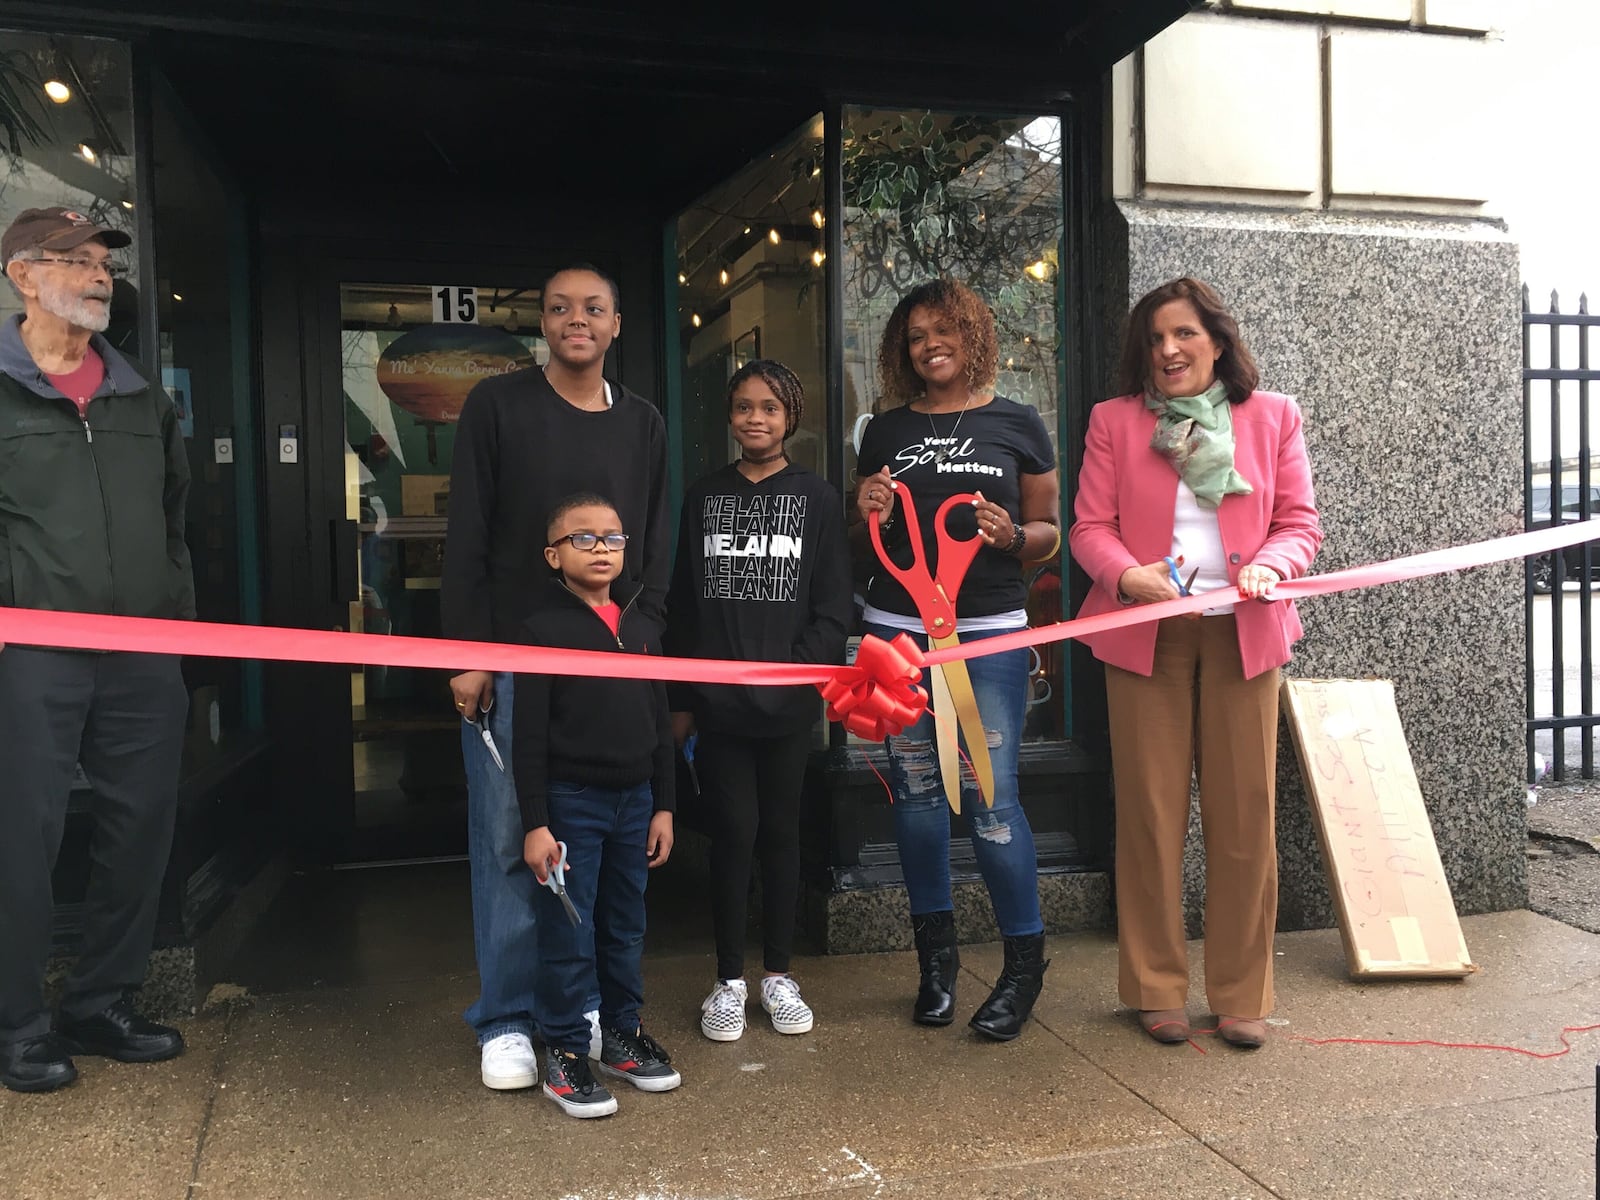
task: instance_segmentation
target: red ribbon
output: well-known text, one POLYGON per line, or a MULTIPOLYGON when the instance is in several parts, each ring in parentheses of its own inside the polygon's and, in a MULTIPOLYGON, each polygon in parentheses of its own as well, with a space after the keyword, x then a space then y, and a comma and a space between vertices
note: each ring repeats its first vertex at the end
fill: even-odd
MULTIPOLYGON (((337 664, 362 664, 464 671, 469 669, 727 684, 819 686, 834 711, 874 731, 896 732, 920 716, 927 699, 915 685, 923 666, 1063 640, 1110 629, 1201 611, 1231 602, 1228 592, 1211 592, 987 638, 923 654, 905 634, 888 643, 864 638, 855 666, 761 663, 635 655, 489 643, 127 617, 0 607, 0 643, 59 648, 337 664)), ((1600 538, 1600 518, 1278 583, 1274 599, 1298 599, 1380 585, 1550 552, 1600 538)))

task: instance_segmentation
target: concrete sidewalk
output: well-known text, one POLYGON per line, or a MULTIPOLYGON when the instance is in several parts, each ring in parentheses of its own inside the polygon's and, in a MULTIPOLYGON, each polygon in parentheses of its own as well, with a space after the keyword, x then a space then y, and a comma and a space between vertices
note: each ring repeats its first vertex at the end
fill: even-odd
MULTIPOLYGON (((1151 1043, 1116 1004, 1114 943, 1099 935, 1052 938, 1053 963, 1033 1028, 1009 1046, 980 1043, 963 1028, 918 1029, 905 1016, 916 976, 913 954, 811 959, 795 967, 819 1019, 812 1035, 780 1038, 755 1009, 744 1040, 719 1046, 698 1035, 698 1009, 713 968, 707 953, 654 953, 647 962, 648 1026, 673 1053, 686 1084, 671 1095, 621 1094, 618 1116, 588 1123, 565 1118, 537 1091, 495 1094, 480 1086, 474 1045, 458 1014, 476 991, 469 969, 430 973, 400 957, 364 980, 302 979, 298 988, 221 1004, 184 1023, 191 1050, 175 1062, 137 1067, 84 1058, 80 1082, 57 1094, 28 1097, 0 1091, 0 1195, 19 1200, 78 1198, 617 1197, 629 1200, 794 1196, 1243 1198, 1248 1197, 1593 1197, 1596 1033, 1573 1035, 1573 1053, 1545 1060, 1486 1050, 1315 1044, 1301 1039, 1335 1037, 1499 1043, 1552 1052, 1562 1027, 1600 1022, 1600 938, 1525 911, 1467 919, 1465 938, 1482 972, 1464 982, 1357 985, 1347 980, 1337 932, 1281 935, 1274 1042, 1252 1054, 1200 1037, 1198 1048, 1151 1043)), ((963 947, 962 1012, 975 1008, 999 967, 998 945, 963 947)))

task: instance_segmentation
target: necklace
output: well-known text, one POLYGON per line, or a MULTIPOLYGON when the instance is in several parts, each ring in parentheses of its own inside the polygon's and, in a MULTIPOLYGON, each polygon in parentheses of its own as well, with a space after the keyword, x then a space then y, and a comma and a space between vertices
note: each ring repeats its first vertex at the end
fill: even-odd
MULTIPOLYGON (((574 403, 574 407, 582 411, 600 411, 605 408, 604 399, 606 385, 603 378, 595 394, 592 398, 582 403, 574 403)), ((549 383, 548 365, 540 369, 549 383)), ((562 395, 557 388, 551 383, 552 390, 557 390, 557 395, 562 395)), ((563 394, 562 399, 568 399, 563 394)), ((567 403, 573 403, 570 399, 567 403)))
MULTIPOLYGON (((969 388, 966 400, 963 404, 948 436, 952 444, 942 448, 934 454, 933 462, 939 466, 949 461, 956 451, 957 447, 954 440, 972 398, 972 393, 969 388)), ((940 435, 932 419, 933 415, 930 411, 924 413, 928 420, 934 439, 940 440, 940 435)))
POLYGON ((761 457, 753 457, 741 451, 741 461, 754 466, 765 465, 786 458, 786 453, 781 447, 776 453, 761 457))

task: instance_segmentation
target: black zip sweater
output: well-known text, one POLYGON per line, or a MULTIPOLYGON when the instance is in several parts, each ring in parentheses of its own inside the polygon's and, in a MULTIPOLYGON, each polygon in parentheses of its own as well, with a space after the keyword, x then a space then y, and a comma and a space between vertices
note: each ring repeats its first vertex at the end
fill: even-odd
MULTIPOLYGON (((754 484, 731 464, 699 480, 686 494, 680 519, 677 555, 668 602, 668 628, 664 643, 668 655, 752 661, 842 664, 852 617, 851 576, 841 497, 831 483, 794 464, 754 484)), ((669 700, 675 710, 693 710, 698 728, 746 736, 783 736, 810 726, 821 712, 818 692, 812 687, 670 684, 669 700)))
MULTIPOLYGON (((512 767, 525 833, 549 824, 548 783, 554 779, 586 786, 621 787, 651 782, 655 811, 674 811, 674 751, 664 685, 658 681, 596 677, 520 674, 516 676, 513 714, 512 767)), ((518 640, 526 644, 617 653, 651 654, 655 628, 638 606, 639 590, 613 589, 613 596, 624 608, 616 637, 593 608, 556 578, 537 588, 518 640)))
POLYGON ((648 401, 612 382, 613 406, 595 413, 574 408, 551 387, 541 370, 534 368, 488 379, 473 387, 462 410, 455 436, 441 601, 443 633, 446 638, 479 641, 517 641, 532 602, 551 573, 542 554, 547 516, 558 501, 575 491, 595 492, 609 500, 632 536, 624 556, 623 582, 642 587, 639 605, 660 632, 669 568, 670 536, 666 434, 660 413, 648 401))
POLYGON ((185 525, 190 479, 187 451, 170 398, 97 333, 89 341, 104 363, 105 377, 83 417, 42 373, 22 341, 19 316, 0 323, 0 606, 161 618, 194 619, 196 603, 185 525))

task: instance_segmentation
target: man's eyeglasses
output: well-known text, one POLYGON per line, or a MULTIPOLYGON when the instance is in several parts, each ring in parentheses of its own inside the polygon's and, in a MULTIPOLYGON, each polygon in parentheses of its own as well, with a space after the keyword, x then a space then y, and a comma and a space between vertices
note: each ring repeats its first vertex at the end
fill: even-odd
POLYGON ((611 533, 600 535, 590 532, 576 532, 564 536, 549 544, 549 548, 555 548, 562 542, 569 542, 574 549, 581 551, 593 550, 598 544, 603 543, 607 550, 621 553, 626 547, 629 535, 622 533, 611 533))
POLYGON ((29 262, 63 265, 80 272, 87 272, 104 269, 111 278, 121 278, 127 274, 128 269, 124 264, 107 259, 101 260, 84 257, 39 257, 25 260, 29 262))

